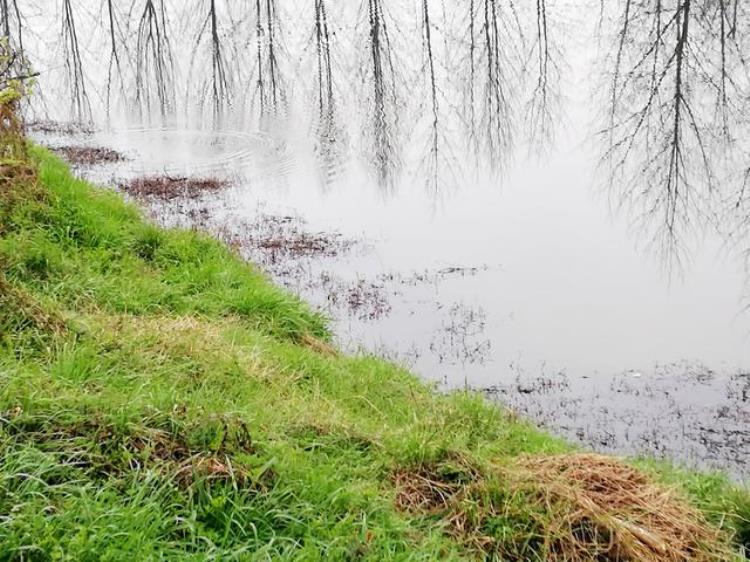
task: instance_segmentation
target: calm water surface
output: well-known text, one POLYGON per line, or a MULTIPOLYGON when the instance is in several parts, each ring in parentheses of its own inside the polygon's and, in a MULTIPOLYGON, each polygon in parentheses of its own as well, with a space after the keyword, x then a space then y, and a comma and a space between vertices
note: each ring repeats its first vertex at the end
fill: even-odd
POLYGON ((563 146, 543 162, 533 159, 517 164, 501 182, 489 176, 467 179, 438 198, 408 177, 387 194, 356 159, 349 160, 331 184, 321 187, 311 155, 305 153, 304 138, 183 130, 122 130, 96 134, 82 142, 119 149, 133 159, 122 166, 89 169, 84 173, 109 185, 134 176, 157 174, 230 177, 234 185, 220 196, 155 206, 156 219, 189 226, 196 220, 190 209, 205 209, 203 226, 215 232, 231 231, 239 240, 263 216, 294 217, 306 231, 336 233, 357 243, 334 256, 293 257, 276 261, 251 246, 241 248, 248 258, 264 263, 271 276, 332 317, 339 344, 348 350, 373 352, 403 363, 442 388, 480 388, 562 434, 599 449, 665 455, 690 463, 728 468, 743 476, 750 443, 750 328, 750 318, 741 311, 744 273, 717 237, 707 235, 683 274, 669 276, 658 260, 646 252, 625 218, 612 215, 606 199, 592 182, 592 155, 575 143, 563 146))
MULTIPOLYGON (((724 468, 741 477, 747 477, 746 461, 750 453, 750 314, 743 312, 746 276, 741 261, 710 228, 692 232, 691 253, 681 269, 667 270, 629 214, 612 208, 602 179, 596 172, 599 152, 590 135, 590 97, 583 87, 588 71, 573 66, 565 80, 563 109, 568 118, 543 156, 525 156, 523 142, 503 171, 477 159, 470 145, 455 141, 450 165, 431 169, 418 147, 401 151, 398 168, 385 182, 378 163, 350 133, 340 132, 341 148, 322 152, 319 131, 309 126, 304 105, 269 127, 229 118, 222 124, 204 128, 187 118, 182 125, 146 127, 131 115, 93 134, 72 138, 38 134, 39 139, 52 145, 76 143, 115 148, 131 158, 127 163, 83 169, 82 174, 109 185, 137 176, 159 174, 227 177, 233 183, 219 195, 150 206, 154 218, 167 224, 196 225, 239 243, 240 252, 261 265, 278 281, 332 317, 339 344, 347 350, 376 353, 401 362, 444 389, 478 388, 565 436, 601 450, 668 456, 686 463, 724 468), (327 255, 271 256, 246 241, 268 217, 281 217, 305 232, 339 234, 341 247, 327 255)), ((402 109, 408 118, 422 102, 408 96, 402 109)), ((425 133, 415 116, 403 137, 425 133)), ((578 48, 571 61, 586 62, 592 53, 578 48)))

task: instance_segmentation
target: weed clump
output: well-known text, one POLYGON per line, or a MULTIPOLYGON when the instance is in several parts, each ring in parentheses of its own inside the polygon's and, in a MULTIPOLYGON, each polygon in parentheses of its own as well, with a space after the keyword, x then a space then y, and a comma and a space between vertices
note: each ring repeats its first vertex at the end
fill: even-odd
POLYGON ((229 185, 227 181, 215 178, 202 178, 174 177, 166 176, 141 177, 120 186, 123 191, 136 198, 149 198, 164 201, 168 201, 179 198, 193 199, 205 194, 215 192, 225 188, 229 185))
POLYGON ((46 197, 45 193, 39 186, 37 181, 36 170, 27 162, 20 160, 7 159, 0 161, 0 236, 11 230, 14 226, 11 218, 15 210, 24 203, 43 203, 46 197))
MULTIPOLYGON (((26 143, 23 133, 23 123, 19 111, 19 105, 24 93, 24 87, 21 83, 2 84, 4 80, 0 80, 0 157, 3 161, 24 161, 27 154, 26 143)), ((4 46, 0 44, 0 60, 6 56, 4 46)))
POLYGON ((397 491, 396 500, 396 506, 401 510, 419 513, 438 514, 452 508, 466 492, 470 486, 476 485, 480 478, 480 473, 464 459, 455 456, 443 462, 398 470, 393 474, 392 479, 397 491))
POLYGON ((0 339, 32 329, 46 336, 53 336, 62 334, 66 329, 66 323, 59 313, 44 306, 40 303, 30 294, 24 290, 13 286, 6 278, 4 274, 0 271, 0 339))
POLYGON ((61 146, 53 150, 71 164, 78 166, 92 166, 100 164, 113 163, 124 161, 126 159, 124 155, 112 149, 101 147, 77 146, 61 146))
POLYGON ((17 409, 0 417, 0 432, 10 438, 15 445, 29 445, 58 454, 65 463, 79 468, 98 478, 120 478, 130 473, 146 470, 154 471, 171 480, 181 488, 188 488, 197 482, 212 483, 226 482, 249 488, 271 485, 273 476, 269 468, 258 473, 236 461, 235 456, 240 454, 249 455, 259 452, 252 441, 248 426, 240 419, 222 417, 186 425, 170 419, 155 419, 146 415, 143 422, 122 427, 95 415, 67 421, 41 416, 28 416, 17 409))
POLYGON ((346 250, 352 245, 352 241, 341 239, 339 234, 319 233, 309 232, 303 229, 301 224, 295 223, 294 217, 265 215, 260 217, 255 228, 256 232, 248 235, 245 242, 268 253, 272 261, 283 258, 312 256, 319 257, 333 257, 346 250))
POLYGON ((91 135, 94 131, 90 125, 85 123, 71 122, 64 122, 48 120, 35 120, 27 123, 26 128, 31 131, 48 134, 71 136, 80 135, 91 135))
MULTIPOLYGON (((219 237, 229 245, 246 251, 253 260, 271 270, 285 269, 292 261, 303 258, 324 258, 335 257, 350 250, 356 245, 357 241, 343 238, 340 233, 316 232, 308 231, 304 220, 291 216, 261 214, 252 222, 243 222, 219 229, 219 237)), ((198 216, 195 221, 203 227, 209 227, 203 217, 198 216)))

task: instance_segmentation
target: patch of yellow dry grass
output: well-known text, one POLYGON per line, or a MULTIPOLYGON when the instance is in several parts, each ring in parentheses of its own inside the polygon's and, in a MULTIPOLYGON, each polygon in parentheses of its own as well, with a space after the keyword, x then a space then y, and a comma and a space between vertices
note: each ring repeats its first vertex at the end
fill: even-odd
POLYGON ((446 532, 477 551, 496 556, 503 560, 543 560, 551 562, 714 562, 736 560, 736 556, 727 546, 727 537, 707 522, 701 513, 674 491, 653 481, 641 471, 617 459, 594 454, 566 454, 547 456, 534 455, 522 457, 512 464, 493 468, 494 475, 475 468, 466 460, 453 458, 437 465, 396 471, 392 478, 397 490, 396 505, 400 510, 443 518, 446 532), (502 533, 517 533, 514 545, 523 545, 519 550, 506 551, 507 536, 492 533, 492 521, 504 519, 527 523, 502 533))
POLYGON ((522 476, 518 485, 531 492, 530 496, 553 514, 546 538, 546 550, 551 560, 570 562, 608 561, 619 562, 692 562, 729 560, 733 557, 725 548, 719 532, 708 524, 700 513, 669 488, 653 482, 642 472, 614 458, 592 454, 570 454, 550 457, 527 456, 519 464, 522 476))

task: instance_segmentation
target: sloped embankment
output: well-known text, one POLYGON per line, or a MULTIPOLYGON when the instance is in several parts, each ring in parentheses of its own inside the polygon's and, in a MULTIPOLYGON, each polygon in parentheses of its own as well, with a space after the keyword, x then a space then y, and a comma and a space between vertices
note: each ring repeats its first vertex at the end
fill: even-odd
POLYGON ((748 537, 749 500, 719 477, 650 469, 647 473, 615 459, 576 453, 472 394, 438 395, 407 372, 375 358, 341 356, 329 345, 325 321, 219 243, 194 232, 157 229, 118 196, 74 179, 60 161, 44 150, 32 148, 27 162, 4 162, 0 187, 0 560, 248 559, 437 560, 493 557, 500 560, 641 561, 733 560, 748 537))

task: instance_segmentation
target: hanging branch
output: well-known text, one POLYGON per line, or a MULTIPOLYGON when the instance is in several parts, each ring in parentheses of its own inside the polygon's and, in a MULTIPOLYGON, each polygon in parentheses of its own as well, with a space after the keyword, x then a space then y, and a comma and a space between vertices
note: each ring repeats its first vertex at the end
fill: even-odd
POLYGON ((0 0, 0 28, 2 31, 2 37, 6 38, 8 44, 16 53, 21 59, 25 56, 23 43, 22 20, 17 0, 0 0), (15 20, 15 30, 13 24, 13 20, 15 20))
POLYGON ((11 36, 11 8, 9 4, 9 0, 0 0, 0 17, 2 20, 0 24, 2 28, 2 34, 6 39, 10 40, 11 36))
POLYGON ((22 21, 21 15, 18 7, 17 0, 0 0, 0 43, 3 66, 0 70, 0 78, 3 84, 2 90, 12 81, 19 81, 24 82, 38 76, 38 73, 31 72, 29 62, 26 57, 23 44, 22 21))
POLYGON ((9 88, 25 91, 24 83, 39 76, 39 73, 33 72, 30 68, 28 62, 21 56, 17 50, 10 46, 8 39, 5 37, 0 37, 0 92, 9 88))

